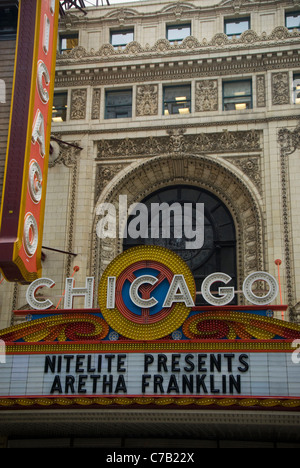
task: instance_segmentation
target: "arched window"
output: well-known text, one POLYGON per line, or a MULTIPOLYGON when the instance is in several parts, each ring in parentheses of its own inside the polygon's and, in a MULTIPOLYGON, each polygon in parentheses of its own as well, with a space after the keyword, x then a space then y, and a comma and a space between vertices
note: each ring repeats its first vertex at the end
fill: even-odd
MULTIPOLYGON (((212 273, 219 272, 226 273, 232 277, 232 281, 226 286, 236 286, 236 238, 234 222, 230 213, 224 203, 211 193, 198 187, 181 185, 179 186, 173 186, 164 188, 152 194, 141 202, 147 206, 149 215, 148 224, 148 237, 134 239, 129 236, 124 239, 123 248, 125 250, 131 247, 139 245, 158 245, 163 246, 175 252, 183 258, 191 270, 194 276, 198 292, 201 291, 201 286, 203 279, 212 273), (163 236, 156 238, 151 237, 151 223, 154 219, 150 219, 152 204, 160 204, 161 207, 163 203, 169 207, 175 203, 180 205, 183 213, 185 204, 192 204, 193 208, 193 219, 196 214, 196 203, 202 203, 204 206, 204 242, 202 248, 198 249, 187 249, 186 246, 187 239, 183 235, 179 238, 174 237, 172 227, 177 221, 172 215, 171 219, 171 235, 167 237, 163 236)), ((196 305, 206 304, 201 298, 201 294, 197 294, 196 305)), ((159 221, 161 227, 163 224, 164 214, 161 214, 159 221)), ((128 219, 127 225, 129 225, 133 217, 128 219)), ((215 289, 222 285, 215 284, 215 289)), ((184 226, 182 226, 182 232, 184 235, 184 226)), ((172 210, 168 210, 168 217, 172 210)), ((182 215, 181 221, 183 224, 184 220, 182 215)), ((194 219, 194 228, 195 229, 196 224, 194 219)), ((235 299, 232 303, 236 303, 235 299)))

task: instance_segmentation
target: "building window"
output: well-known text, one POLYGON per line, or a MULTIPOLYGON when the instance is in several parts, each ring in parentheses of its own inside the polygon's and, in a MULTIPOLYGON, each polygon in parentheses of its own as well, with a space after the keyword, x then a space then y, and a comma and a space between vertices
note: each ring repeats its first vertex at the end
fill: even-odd
POLYGON ((190 85, 184 85, 182 86, 168 86, 164 87, 163 92, 163 111, 164 115, 179 114, 189 114, 191 111, 191 89, 190 85))
POLYGON ((134 29, 127 29, 129 30, 125 30, 111 31, 110 36, 110 42, 113 46, 114 47, 124 47, 128 44, 134 40, 134 29))
POLYGON ((285 24, 287 28, 291 31, 295 29, 300 30, 300 12, 298 11, 296 12, 286 13, 285 18, 285 24))
POLYGON ((232 36, 238 37, 245 31, 250 29, 250 17, 245 17, 247 18, 231 19, 225 20, 224 25, 225 33, 229 38, 234 37, 232 36))
POLYGON ((52 121, 55 122, 61 122, 66 121, 67 107, 67 92, 55 92, 54 95, 53 100, 52 117, 52 121))
POLYGON ((167 39, 171 42, 181 42, 187 37, 191 36, 191 26, 190 24, 186 24, 184 25, 171 25, 167 26, 166 35, 167 39))
POLYGON ((106 93, 105 116, 105 119, 127 118, 132 116, 132 90, 131 90, 108 91, 106 93))
POLYGON ((18 19, 18 7, 15 5, 13 6, 0 7, 0 40, 13 40, 16 38, 18 19))
POLYGON ((227 111, 230 110, 241 110, 248 109, 252 108, 252 80, 241 80, 239 81, 223 82, 223 109, 227 111))
POLYGON ((294 74, 293 77, 293 103, 296 104, 300 104, 300 74, 294 74))
POLYGON ((78 46, 78 35, 79 34, 76 33, 72 34, 60 35, 59 40, 59 49, 60 53, 68 52, 74 48, 78 46))

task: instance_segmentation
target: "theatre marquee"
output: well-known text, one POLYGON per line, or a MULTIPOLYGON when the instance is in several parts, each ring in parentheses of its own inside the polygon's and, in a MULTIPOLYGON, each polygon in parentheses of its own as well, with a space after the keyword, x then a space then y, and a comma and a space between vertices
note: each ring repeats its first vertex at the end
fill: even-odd
MULTIPOLYGON (((300 410, 300 366, 298 355, 299 326, 273 317, 274 311, 285 310, 285 306, 269 304, 252 304, 245 306, 219 305, 195 306, 195 284, 188 267, 176 254, 164 248, 143 246, 131 249, 118 256, 107 268, 100 281, 98 292, 99 307, 79 309, 70 308, 56 309, 49 302, 45 308, 14 312, 27 320, 0 332, 5 351, 0 366, 0 406, 2 410, 18 407, 28 408, 45 407, 106 407, 171 408, 202 407, 236 409, 263 408, 300 410)), ((69 289, 75 294, 88 296, 91 290, 87 287, 69 289)), ((229 291, 224 287, 218 297, 224 297, 229 291)), ((271 283, 277 280, 266 274, 271 283)), ((33 300, 35 288, 30 293, 33 300)))

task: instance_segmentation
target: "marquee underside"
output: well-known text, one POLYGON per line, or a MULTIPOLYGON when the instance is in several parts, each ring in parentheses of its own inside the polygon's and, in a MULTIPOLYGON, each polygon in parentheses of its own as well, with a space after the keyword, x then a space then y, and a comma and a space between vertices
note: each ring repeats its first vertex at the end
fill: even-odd
POLYGON ((77 411, 69 410, 50 410, 46 408, 42 410, 7 411, 1 412, 0 431, 9 437, 20 438, 26 434, 26 438, 73 438, 114 439, 117 445, 119 439, 126 438, 128 445, 142 443, 142 447, 151 446, 163 446, 165 438, 170 449, 170 442, 176 448, 180 447, 180 440, 184 441, 184 447, 195 447, 203 441, 227 440, 267 442, 273 443, 278 440, 282 443, 300 443, 300 435, 298 430, 300 421, 300 414, 287 411, 275 412, 271 409, 260 411, 246 410, 242 411, 214 410, 193 410, 177 411, 173 409, 143 410, 98 410, 83 408, 77 411))

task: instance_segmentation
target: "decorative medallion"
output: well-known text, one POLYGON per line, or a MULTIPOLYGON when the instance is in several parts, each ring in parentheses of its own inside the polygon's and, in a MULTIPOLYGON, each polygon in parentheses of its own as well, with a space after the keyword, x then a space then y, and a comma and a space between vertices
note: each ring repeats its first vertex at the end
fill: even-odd
POLYGON ((154 340, 168 335, 178 329, 189 315, 191 307, 187 306, 190 297, 195 298, 195 283, 192 274, 184 261, 176 254, 162 247, 143 246, 128 250, 118 256, 107 268, 102 276, 99 286, 99 303, 101 312, 104 318, 113 329, 123 336, 136 340, 154 340), (180 297, 180 302, 174 301, 168 305, 167 299, 171 293, 173 297, 180 297), (181 288, 180 277, 184 277, 188 292, 181 288))

